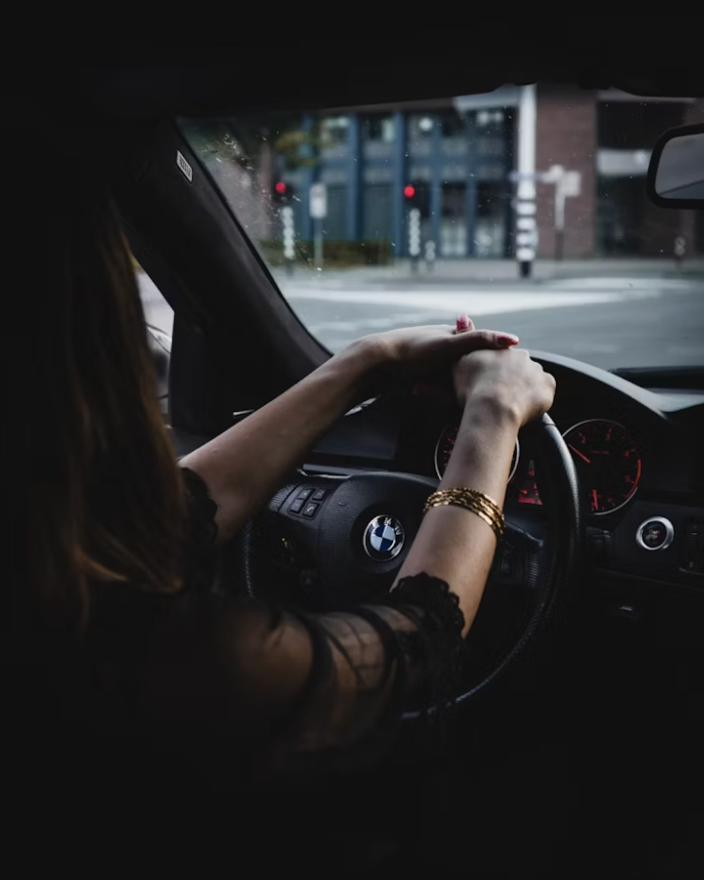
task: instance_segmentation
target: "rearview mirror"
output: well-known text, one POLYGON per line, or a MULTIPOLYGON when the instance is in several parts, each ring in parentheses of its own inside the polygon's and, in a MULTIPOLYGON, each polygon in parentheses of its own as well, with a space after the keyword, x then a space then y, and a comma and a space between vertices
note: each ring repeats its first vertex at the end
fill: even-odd
POLYGON ((681 208, 704 207, 704 125, 693 125, 670 130, 658 142, 653 152, 648 174, 648 194, 652 201, 661 207, 681 208))

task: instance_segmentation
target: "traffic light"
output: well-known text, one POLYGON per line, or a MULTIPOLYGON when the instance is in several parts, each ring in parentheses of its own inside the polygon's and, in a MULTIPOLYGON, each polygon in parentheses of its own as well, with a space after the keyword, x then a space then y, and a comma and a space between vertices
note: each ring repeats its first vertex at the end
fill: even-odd
POLYGON ((416 180, 406 184, 403 189, 403 200, 407 208, 418 208, 423 218, 428 218, 430 215, 430 202, 431 190, 427 181, 420 180, 416 180))
POLYGON ((274 204, 281 206, 287 204, 290 196, 289 187, 284 181, 280 180, 274 184, 272 196, 274 204))

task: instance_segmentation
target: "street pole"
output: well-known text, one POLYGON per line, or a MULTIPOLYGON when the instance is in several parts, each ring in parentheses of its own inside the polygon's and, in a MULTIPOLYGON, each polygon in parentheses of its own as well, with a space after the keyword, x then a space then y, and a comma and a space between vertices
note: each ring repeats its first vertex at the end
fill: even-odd
POLYGON ((314 252, 316 268, 322 269, 323 265, 323 241, 322 218, 316 218, 314 222, 314 252))
POLYGON ((309 213, 314 222, 314 260, 317 269, 322 269, 323 265, 323 221, 327 215, 327 188, 325 184, 320 181, 310 186, 309 199, 309 213))
POLYGON ((565 210, 566 196, 563 184, 563 178, 561 175, 555 182, 555 260, 559 262, 563 261, 564 251, 565 223, 565 210))
POLYGON ((414 207, 410 209, 408 217, 409 249, 409 254, 411 261, 411 269, 414 274, 418 272, 418 265, 421 249, 421 219, 420 210, 414 207))
POLYGON ((517 221, 516 226, 516 257, 518 261, 520 276, 526 278, 531 276, 534 261, 536 256, 537 224, 536 188, 534 179, 536 156, 536 124, 537 120, 536 85, 521 86, 519 102, 518 131, 518 167, 519 179, 516 202, 517 221))
POLYGON ((283 248, 286 271, 288 275, 293 274, 293 266, 295 255, 295 241, 294 218, 293 209, 290 205, 286 205, 281 210, 281 216, 283 228, 283 248))
POLYGON ((434 241, 430 240, 425 243, 424 250, 424 255, 426 266, 427 273, 433 272, 436 255, 436 250, 434 241))
POLYGON ((678 235, 675 239, 674 244, 675 264, 676 262, 677 269, 681 271, 683 268, 683 263, 686 252, 686 238, 682 235, 678 235))

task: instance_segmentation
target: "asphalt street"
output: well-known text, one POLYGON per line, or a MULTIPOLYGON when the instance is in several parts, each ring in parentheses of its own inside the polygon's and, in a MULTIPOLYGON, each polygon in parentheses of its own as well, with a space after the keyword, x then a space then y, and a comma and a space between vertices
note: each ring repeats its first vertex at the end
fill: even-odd
MULTIPOLYGON (((679 277, 651 275, 599 275, 535 281, 500 280, 463 282, 461 278, 375 278, 356 273, 336 273, 277 278, 292 308, 309 328, 331 351, 337 351, 360 336, 400 326, 454 322, 457 313, 467 312, 478 326, 517 333, 526 348, 570 356, 606 368, 632 366, 704 364, 704 277, 696 274, 679 277)), ((148 321, 171 333, 172 312, 146 276, 139 279, 148 321)))

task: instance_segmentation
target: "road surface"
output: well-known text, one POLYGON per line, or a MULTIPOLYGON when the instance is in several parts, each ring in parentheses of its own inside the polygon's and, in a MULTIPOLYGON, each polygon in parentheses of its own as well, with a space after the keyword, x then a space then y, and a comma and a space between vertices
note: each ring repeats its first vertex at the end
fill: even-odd
MULTIPOLYGON (((704 278, 694 275, 681 277, 591 276, 541 281, 508 281, 482 282, 424 278, 411 281, 400 278, 373 281, 339 272, 331 276, 279 278, 284 294, 299 317, 330 350, 337 351, 359 336, 399 326, 454 322, 457 313, 467 312, 479 326, 517 333, 525 347, 570 356, 607 369, 628 366, 704 364, 704 278)), ((171 333, 172 312, 145 275, 140 282, 148 321, 171 333)))

